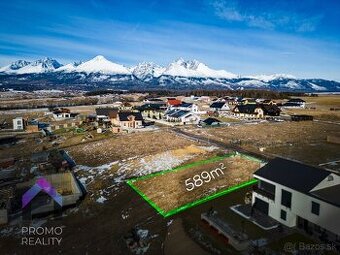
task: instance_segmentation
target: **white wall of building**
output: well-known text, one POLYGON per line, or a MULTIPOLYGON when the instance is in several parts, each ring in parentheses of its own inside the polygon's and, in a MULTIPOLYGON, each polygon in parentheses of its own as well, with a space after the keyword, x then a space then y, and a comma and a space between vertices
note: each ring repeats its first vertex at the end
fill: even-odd
POLYGON ((14 119, 13 120, 13 130, 23 130, 24 128, 24 121, 22 117, 18 117, 14 119))
POLYGON ((315 198, 291 189, 263 178, 256 176, 254 176, 258 179, 272 184, 276 186, 275 193, 275 202, 253 191, 253 203, 254 203, 256 196, 269 204, 269 208, 268 215, 276 220, 289 227, 295 227, 297 224, 297 216, 299 216, 335 234, 340 235, 340 208, 315 198), (281 204, 281 197, 282 189, 283 189, 292 193, 291 209, 282 205, 281 204), (312 204, 312 200, 320 205, 320 214, 316 215, 311 212, 312 204), (285 221, 281 219, 281 209, 285 210, 287 214, 287 217, 285 221))

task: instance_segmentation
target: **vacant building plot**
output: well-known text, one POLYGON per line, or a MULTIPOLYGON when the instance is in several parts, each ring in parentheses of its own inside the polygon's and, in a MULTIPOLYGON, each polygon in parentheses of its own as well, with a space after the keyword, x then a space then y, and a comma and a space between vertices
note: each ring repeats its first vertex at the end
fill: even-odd
POLYGON ((169 150, 183 148, 197 143, 165 131, 159 130, 159 131, 125 134, 121 134, 114 137, 101 140, 68 147, 67 150, 77 163, 78 164, 90 166, 98 166, 118 160, 122 160, 139 156, 144 156, 164 152, 169 150))
POLYGON ((244 186, 254 183, 252 176, 253 172, 260 168, 263 162, 257 159, 245 155, 237 154, 229 154, 224 156, 219 156, 185 165, 174 169, 168 170, 134 179, 128 181, 128 184, 156 209, 160 213, 165 217, 172 215, 191 207, 222 195, 244 186))

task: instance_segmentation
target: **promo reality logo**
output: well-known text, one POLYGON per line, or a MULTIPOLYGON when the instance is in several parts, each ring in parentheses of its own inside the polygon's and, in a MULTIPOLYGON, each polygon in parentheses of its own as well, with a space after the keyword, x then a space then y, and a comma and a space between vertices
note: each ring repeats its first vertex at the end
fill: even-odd
POLYGON ((40 191, 44 191, 47 194, 57 203, 61 206, 62 206, 62 197, 49 182, 44 177, 40 177, 36 182, 34 186, 33 186, 27 191, 26 191, 22 197, 22 208, 25 208, 40 191))

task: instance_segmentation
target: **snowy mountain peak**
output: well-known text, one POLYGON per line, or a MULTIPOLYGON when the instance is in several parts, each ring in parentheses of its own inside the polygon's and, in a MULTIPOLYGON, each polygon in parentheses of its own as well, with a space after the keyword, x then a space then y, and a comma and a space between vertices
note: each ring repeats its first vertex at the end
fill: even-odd
POLYGON ((223 70, 215 70, 210 68, 206 65, 202 63, 197 60, 185 60, 182 58, 180 58, 170 64, 169 65, 164 72, 165 75, 175 76, 190 77, 200 77, 223 78, 228 78, 228 79, 237 77, 238 76, 234 74, 223 70))
POLYGON ((36 66, 40 66, 46 69, 54 69, 58 68, 62 66, 57 60, 47 57, 43 58, 45 59, 40 59, 33 62, 29 65, 36 66))
POLYGON ((261 81, 268 82, 273 80, 286 79, 296 79, 296 77, 292 75, 286 74, 274 74, 270 75, 259 75, 251 76, 247 76, 247 78, 256 79, 261 81))
POLYGON ((122 65, 114 63, 108 60, 103 56, 102 55, 98 55, 92 59, 83 63, 76 67, 74 71, 78 72, 91 73, 113 74, 131 74, 131 72, 127 68, 122 65))
POLYGON ((133 75, 140 79, 144 79, 148 78, 157 77, 161 76, 165 69, 165 68, 155 64, 152 62, 142 62, 135 66, 130 69, 133 75))
POLYGON ((21 68, 30 64, 30 62, 23 60, 18 60, 14 62, 9 65, 5 66, 1 68, 0 67, 0 72, 11 73, 12 73, 21 68))
POLYGON ((102 55, 98 55, 91 60, 93 60, 98 61, 103 61, 104 60, 109 61, 102 55))
POLYGON ((13 62, 10 66, 12 70, 16 70, 21 68, 25 66, 30 64, 30 62, 23 60, 20 60, 13 62))
POLYGON ((74 63, 70 63, 60 67, 55 70, 57 72, 67 72, 65 73, 73 72, 77 69, 75 68, 81 64, 83 63, 81 62, 72 62, 74 63))
POLYGON ((17 69, 15 73, 20 74, 40 73, 43 73, 53 71, 58 68, 62 66, 59 62, 54 59, 48 58, 43 58, 45 59, 40 59, 32 62, 18 69, 17 69))

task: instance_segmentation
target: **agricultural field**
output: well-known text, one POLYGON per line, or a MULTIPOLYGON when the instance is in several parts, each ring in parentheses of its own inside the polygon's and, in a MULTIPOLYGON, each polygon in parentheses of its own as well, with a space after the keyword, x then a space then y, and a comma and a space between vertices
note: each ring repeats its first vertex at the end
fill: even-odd
POLYGON ((202 130, 198 128, 185 129, 188 132, 208 138, 212 141, 216 140, 227 145, 237 146, 252 152, 261 153, 270 157, 278 156, 291 158, 315 165, 329 161, 334 160, 339 158, 339 145, 330 143, 326 140, 328 135, 332 135, 339 136, 340 126, 336 124, 313 121, 295 122, 286 121, 284 122, 269 122, 237 125, 226 127, 218 127, 211 129, 206 129, 202 130))
POLYGON ((130 185, 160 208, 163 212, 167 213, 188 204, 200 199, 238 185, 243 183, 252 179, 252 174, 263 164, 261 161, 241 155, 231 155, 216 157, 186 165, 182 165, 181 167, 174 169, 136 179, 130 180, 130 185))

